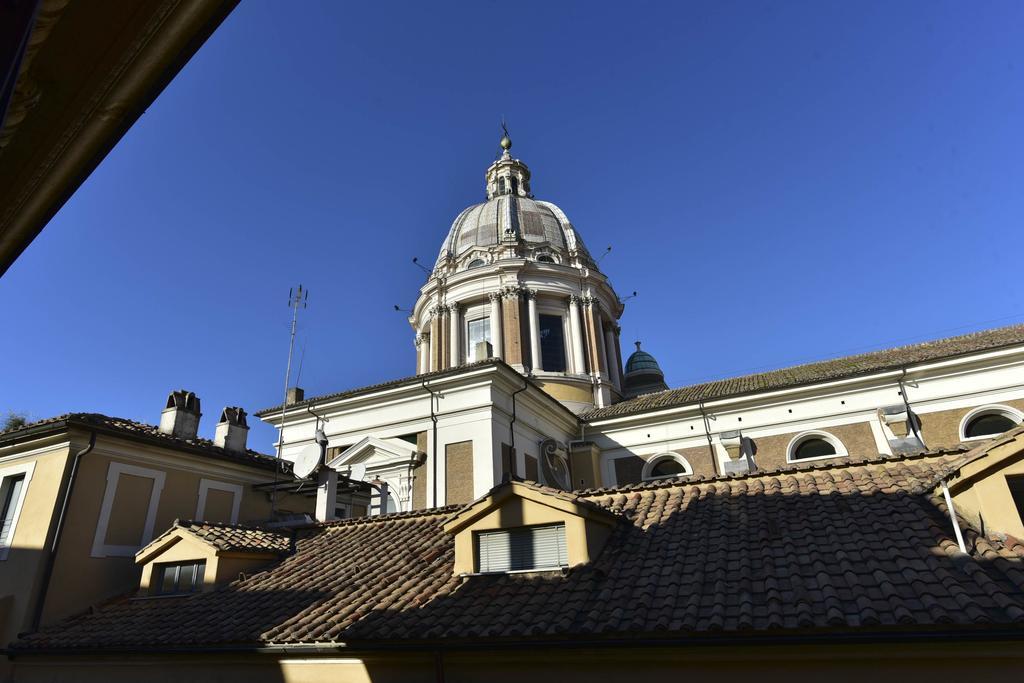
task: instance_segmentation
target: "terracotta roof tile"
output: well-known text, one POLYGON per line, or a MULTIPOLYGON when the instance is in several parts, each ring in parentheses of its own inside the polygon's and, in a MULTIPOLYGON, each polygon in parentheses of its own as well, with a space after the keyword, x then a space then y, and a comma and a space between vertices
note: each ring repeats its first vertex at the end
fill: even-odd
POLYGON ((33 422, 15 429, 0 432, 0 444, 43 432, 56 431, 73 426, 79 426, 88 429, 94 429, 172 448, 176 448, 217 458, 270 470, 280 467, 282 472, 291 472, 291 463, 285 460, 279 460, 273 456, 249 450, 244 453, 238 453, 216 446, 211 440, 199 437, 192 439, 182 439, 160 432, 156 426, 124 418, 113 417, 97 413, 70 413, 33 422))
POLYGON ((440 527, 459 507, 317 525, 296 531, 295 552, 272 567, 212 592, 168 600, 125 600, 34 634, 15 644, 17 649, 226 646, 282 643, 399 641, 557 638, 715 637, 740 633, 747 635, 906 629, 1024 628, 1024 548, 1016 538, 1001 540, 966 530, 970 554, 960 553, 941 497, 933 496, 935 482, 953 472, 968 457, 961 451, 780 471, 705 481, 671 481, 635 487, 568 494, 618 513, 632 523, 619 525, 595 562, 565 571, 462 577, 453 575, 453 540, 440 527))
POLYGON ((579 415, 581 420, 592 421, 740 395, 835 380, 901 368, 905 366, 995 349, 1024 343, 1024 323, 944 339, 784 368, 767 372, 712 381, 644 395, 579 415))
POLYGON ((176 520, 173 526, 166 533, 171 533, 176 529, 182 529, 222 551, 235 552, 269 553, 281 555, 290 553, 293 549, 292 543, 293 539, 292 534, 289 530, 263 528, 245 525, 187 520, 176 520))

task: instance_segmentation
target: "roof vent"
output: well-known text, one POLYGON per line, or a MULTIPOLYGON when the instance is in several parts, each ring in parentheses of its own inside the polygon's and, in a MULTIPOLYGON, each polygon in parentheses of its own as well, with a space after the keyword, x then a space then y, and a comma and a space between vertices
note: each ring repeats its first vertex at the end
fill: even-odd
POLYGON ((241 407, 227 407, 223 410, 215 431, 214 445, 223 448, 228 451, 239 453, 245 453, 247 448, 246 443, 249 429, 246 420, 246 413, 241 407))
POLYGON ((192 392, 185 390, 172 391, 168 398, 165 408, 162 412, 159 425, 159 431, 172 437, 188 440, 195 439, 198 433, 199 421, 201 416, 200 405, 200 399, 192 392))

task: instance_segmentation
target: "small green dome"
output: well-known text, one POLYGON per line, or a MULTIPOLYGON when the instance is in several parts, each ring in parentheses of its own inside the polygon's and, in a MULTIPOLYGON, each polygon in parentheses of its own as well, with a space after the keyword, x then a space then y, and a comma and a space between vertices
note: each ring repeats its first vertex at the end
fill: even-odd
POLYGON ((625 373, 629 373, 641 371, 654 371, 662 374, 662 372, 655 358, 650 354, 640 348, 641 342, 635 342, 637 350, 628 357, 625 367, 625 373))

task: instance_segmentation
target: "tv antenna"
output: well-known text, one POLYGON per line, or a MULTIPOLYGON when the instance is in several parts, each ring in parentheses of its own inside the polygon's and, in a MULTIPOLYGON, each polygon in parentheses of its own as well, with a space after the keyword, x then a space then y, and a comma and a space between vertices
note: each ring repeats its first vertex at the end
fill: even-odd
POLYGON ((305 309, 308 305, 308 291, 299 284, 297 289, 290 288, 288 304, 292 311, 292 316, 290 328, 290 338, 284 390, 284 399, 282 404, 280 428, 276 452, 278 464, 275 470, 275 485, 271 498, 271 516, 275 513, 276 501, 276 491, 277 475, 280 469, 280 460, 282 456, 283 444, 283 432, 288 400, 288 391, 290 383, 290 377, 297 326, 297 320, 299 309, 305 309))
POLYGON ((412 257, 412 263, 426 273, 428 276, 432 274, 432 271, 420 263, 418 257, 412 257))

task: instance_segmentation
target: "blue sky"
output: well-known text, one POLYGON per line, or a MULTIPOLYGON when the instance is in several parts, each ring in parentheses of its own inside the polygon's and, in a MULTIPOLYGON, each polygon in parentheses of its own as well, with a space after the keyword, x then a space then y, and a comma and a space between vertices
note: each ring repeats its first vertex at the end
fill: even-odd
MULTIPOLYGON (((68 411, 95 411, 156 423, 167 391, 181 386, 199 393, 204 405, 203 435, 211 436, 221 406, 240 405, 251 411, 281 402, 288 337, 287 289, 300 282, 310 289, 310 307, 301 313, 298 349, 305 348, 301 381, 310 396, 413 374, 412 330, 392 305, 411 306, 424 277, 410 259, 432 262, 454 215, 483 196, 483 171, 494 157, 502 115, 508 120, 516 155, 532 167, 534 193, 563 207, 593 253, 614 247, 602 265, 621 295, 638 290, 621 321, 625 343, 642 338, 673 386, 1022 321, 1019 248, 1024 217, 1023 4, 1014 2, 639 2, 281 3, 247 0, 240 5, 0 281, 4 333, 0 335, 0 407, 40 418, 68 411)), ((274 430, 253 424, 250 446, 269 451, 274 430)))

